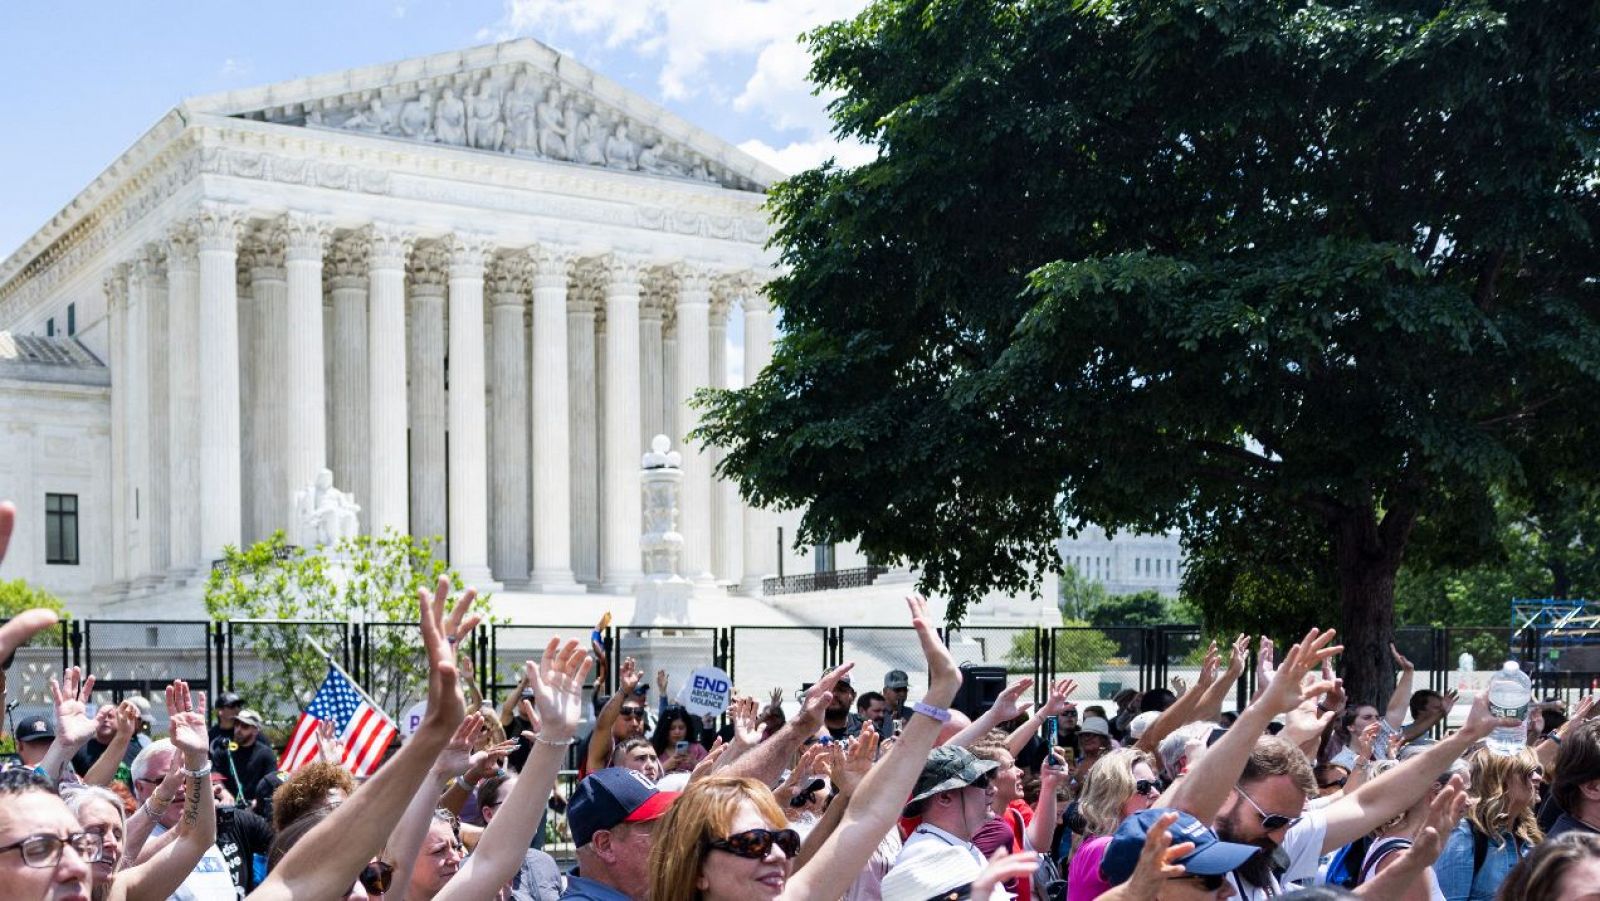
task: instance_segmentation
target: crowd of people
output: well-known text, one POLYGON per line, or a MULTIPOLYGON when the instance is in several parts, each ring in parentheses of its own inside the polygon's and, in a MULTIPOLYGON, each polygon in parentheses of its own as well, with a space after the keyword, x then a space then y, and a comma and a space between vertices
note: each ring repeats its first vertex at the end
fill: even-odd
MULTIPOLYGON (((497 707, 463 680, 458 645, 477 625, 469 599, 443 580, 417 603, 427 677, 427 711, 412 735, 364 780, 344 768, 338 736, 323 731, 319 759, 282 774, 258 713, 239 695, 223 694, 208 714, 204 697, 179 680, 165 690, 166 735, 153 737, 150 711, 132 701, 91 709, 95 678, 71 668, 51 684, 54 716, 29 718, 15 728, 18 762, 0 773, 0 897, 23 899, 587 899, 609 901, 1040 899, 1151 901, 1241 897, 1600 901, 1600 724, 1591 697, 1570 710, 1539 706, 1524 748, 1485 739, 1525 721, 1498 718, 1480 695, 1449 731, 1455 697, 1413 688, 1414 667, 1396 652, 1397 686, 1381 706, 1346 697, 1334 663, 1340 649, 1333 633, 1313 630, 1281 652, 1266 638, 1210 648, 1194 684, 1118 694, 1107 707, 1076 708, 1071 679, 1040 687, 1038 708, 1027 702, 1033 680, 1019 679, 972 717, 952 708, 962 677, 918 596, 907 600, 925 666, 858 693, 849 662, 816 677, 787 716, 781 688, 764 699, 736 694, 719 724, 670 703, 670 676, 656 672, 654 706, 646 673, 632 659, 619 662, 615 686, 593 676, 607 648, 554 639, 497 707), (550 811, 564 812, 577 862, 565 868, 542 849, 550 811), (1255 651, 1258 688, 1241 710, 1222 711, 1255 651), (558 777, 571 764, 577 783, 558 793, 558 777)), ((28 611, 0 626, 0 659, 55 622, 48 611, 28 611)), ((0 504, 0 557, 15 514, 0 504)))

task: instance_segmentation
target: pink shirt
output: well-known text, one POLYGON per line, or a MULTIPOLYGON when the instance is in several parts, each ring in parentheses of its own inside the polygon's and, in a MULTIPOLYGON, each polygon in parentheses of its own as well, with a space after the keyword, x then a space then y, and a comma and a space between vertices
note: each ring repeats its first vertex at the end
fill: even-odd
POLYGON ((1112 886, 1101 877, 1100 868, 1104 854, 1111 841, 1110 836, 1100 836, 1086 840, 1072 856, 1067 879, 1067 896, 1074 901, 1089 901, 1110 890, 1112 886))

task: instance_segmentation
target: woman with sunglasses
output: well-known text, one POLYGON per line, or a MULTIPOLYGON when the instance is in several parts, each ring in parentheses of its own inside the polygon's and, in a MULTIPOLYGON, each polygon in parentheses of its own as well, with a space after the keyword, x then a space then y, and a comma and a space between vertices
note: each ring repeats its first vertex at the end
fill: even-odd
POLYGON ((1101 875, 1101 864, 1113 834, 1126 818, 1153 807, 1161 795, 1161 785, 1155 774, 1155 760, 1145 752, 1132 749, 1123 749, 1110 752, 1095 763, 1085 777, 1078 801, 1078 810, 1084 821, 1086 840, 1073 855, 1067 875, 1068 895, 1074 901, 1085 901, 1096 898, 1111 888, 1111 883, 1101 875))
MULTIPOLYGON (((949 707, 962 678, 928 615, 924 598, 913 595, 906 600, 928 665, 929 689, 901 734, 895 751, 873 765, 849 800, 839 825, 826 836, 803 869, 790 873, 801 844, 767 785, 749 778, 715 775, 691 784, 654 831, 657 838, 651 857, 651 901, 747 901, 751 899, 829 899, 841 897, 861 872, 884 836, 893 828, 904 801, 909 796, 942 724, 950 719, 949 707)), ((831 702, 830 692, 823 692, 822 703, 831 702)))

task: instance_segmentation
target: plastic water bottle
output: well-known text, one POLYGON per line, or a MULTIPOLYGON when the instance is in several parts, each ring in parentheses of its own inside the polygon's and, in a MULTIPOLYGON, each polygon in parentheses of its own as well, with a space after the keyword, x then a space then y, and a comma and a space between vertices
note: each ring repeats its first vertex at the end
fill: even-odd
POLYGON ((1498 726, 1487 740, 1487 747, 1496 754, 1508 757, 1526 749, 1527 718, 1531 697, 1531 680, 1520 668, 1516 661, 1506 661, 1500 670, 1490 678, 1486 690, 1490 712, 1498 717, 1515 718, 1520 721, 1516 726, 1498 726))

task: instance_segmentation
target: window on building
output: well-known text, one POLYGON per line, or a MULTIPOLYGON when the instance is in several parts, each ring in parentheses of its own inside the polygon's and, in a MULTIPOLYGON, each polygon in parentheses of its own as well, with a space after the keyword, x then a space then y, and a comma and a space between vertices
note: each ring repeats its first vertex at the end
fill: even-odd
POLYGON ((78 496, 69 494, 46 494, 47 564, 79 565, 78 519, 78 496))
POLYGON ((52 317, 47 320, 46 327, 46 337, 55 337, 55 319, 52 317))
POLYGON ((73 336, 76 334, 76 326, 75 303, 69 303, 66 313, 66 320, 67 336, 73 336))
POLYGON ((835 568, 835 550, 833 544, 823 544, 814 546, 815 573, 820 573, 832 572, 835 568))

